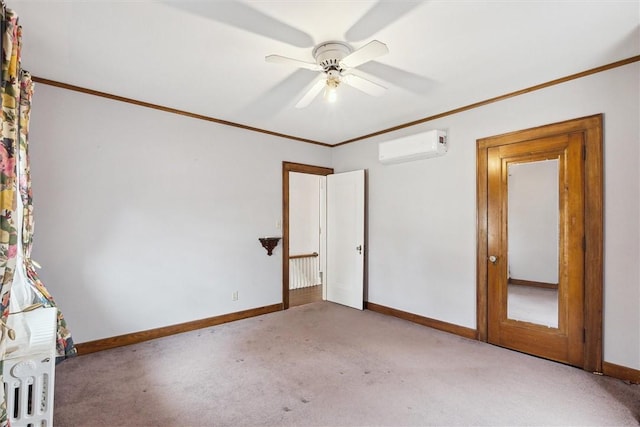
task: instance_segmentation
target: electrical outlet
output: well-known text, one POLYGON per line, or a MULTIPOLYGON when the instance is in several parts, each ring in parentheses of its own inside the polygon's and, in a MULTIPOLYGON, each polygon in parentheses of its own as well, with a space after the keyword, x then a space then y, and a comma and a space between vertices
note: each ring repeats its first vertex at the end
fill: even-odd
POLYGON ((237 301, 239 299, 238 292, 239 291, 234 291, 232 294, 232 301, 237 301))

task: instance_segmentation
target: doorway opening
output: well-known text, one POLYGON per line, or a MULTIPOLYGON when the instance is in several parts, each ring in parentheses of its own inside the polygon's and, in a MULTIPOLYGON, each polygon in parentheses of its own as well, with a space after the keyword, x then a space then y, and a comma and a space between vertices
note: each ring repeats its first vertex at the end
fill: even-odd
POLYGON ((283 309, 323 299, 323 287, 322 280, 317 274, 320 269, 320 264, 325 260, 318 233, 317 244, 313 242, 312 232, 313 223, 317 222, 319 226, 321 220, 320 215, 321 210, 320 191, 309 194, 315 184, 319 182, 315 177, 323 177, 333 173, 333 169, 324 167, 288 162, 283 162, 283 305, 283 309), (306 206, 309 210, 308 215, 293 215, 291 210, 298 206, 306 206), (308 221, 303 220, 303 216, 309 216, 308 221))
POLYGON ((602 372, 602 150, 602 114, 477 140, 477 323, 479 340, 573 365, 595 372, 602 372), (545 189, 531 189, 530 184, 539 185, 547 181, 545 189), (530 215, 516 217, 514 211, 519 208, 530 215), (534 265, 550 254, 552 259, 541 265, 534 265), (544 235, 548 236, 546 242, 532 243, 544 235), (516 188, 523 188, 523 194, 514 193, 516 188))
POLYGON ((318 175, 295 172, 289 172, 289 255, 289 306, 293 307, 323 300, 323 282, 322 277, 324 270, 325 250, 321 240, 322 218, 321 211, 324 204, 323 182, 324 178, 318 175))
MULTIPOLYGON (((283 310, 291 306, 291 286, 294 280, 291 267, 298 261, 298 254, 292 254, 292 218, 291 211, 292 177, 296 174, 320 175, 318 182, 325 184, 319 190, 320 224, 323 224, 318 231, 319 247, 319 259, 323 299, 360 310, 364 310, 364 263, 366 255, 365 238, 365 170, 357 170, 336 174, 329 168, 293 163, 283 162, 283 310)), ((315 255, 306 253, 299 258, 314 261, 315 255)))

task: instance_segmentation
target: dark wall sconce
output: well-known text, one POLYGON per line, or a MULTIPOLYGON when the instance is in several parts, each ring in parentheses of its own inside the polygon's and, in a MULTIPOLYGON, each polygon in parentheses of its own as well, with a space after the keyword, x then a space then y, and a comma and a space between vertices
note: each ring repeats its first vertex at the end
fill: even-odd
POLYGON ((263 237, 265 238, 260 238, 258 239, 261 243, 263 247, 267 250, 267 256, 271 256, 273 252, 273 249, 277 246, 278 242, 281 238, 279 237, 263 237))

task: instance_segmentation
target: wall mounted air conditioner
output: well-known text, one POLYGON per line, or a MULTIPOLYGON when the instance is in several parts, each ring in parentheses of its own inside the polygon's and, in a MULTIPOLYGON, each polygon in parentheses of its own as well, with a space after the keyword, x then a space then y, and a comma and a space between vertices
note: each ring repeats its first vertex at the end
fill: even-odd
POLYGON ((384 164, 390 164, 442 156, 448 151, 446 131, 440 130, 432 130, 430 131, 401 138, 379 144, 379 161, 384 164))

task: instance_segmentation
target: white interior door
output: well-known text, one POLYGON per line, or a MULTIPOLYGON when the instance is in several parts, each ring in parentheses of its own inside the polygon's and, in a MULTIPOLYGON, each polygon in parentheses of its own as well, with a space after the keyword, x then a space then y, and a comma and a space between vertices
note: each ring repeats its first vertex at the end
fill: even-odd
POLYGON ((330 301, 362 310, 364 295, 364 210, 365 196, 364 192, 365 178, 364 169, 350 172, 327 175, 327 212, 326 243, 327 247, 326 284, 326 298, 330 301))

